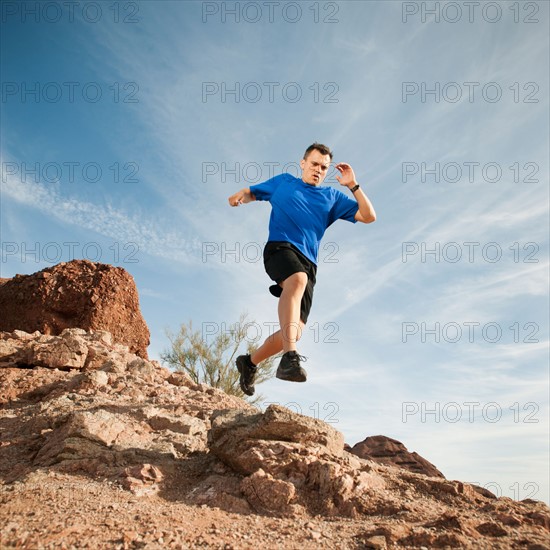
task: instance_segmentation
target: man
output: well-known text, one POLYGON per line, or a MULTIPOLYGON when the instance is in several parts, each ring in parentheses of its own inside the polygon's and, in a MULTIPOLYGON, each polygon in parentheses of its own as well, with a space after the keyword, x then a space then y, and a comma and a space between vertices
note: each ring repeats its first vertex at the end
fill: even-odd
POLYGON ((276 176, 264 182, 238 191, 228 199, 231 207, 257 200, 268 200, 272 207, 269 227, 269 238, 264 250, 264 265, 267 273, 276 284, 270 287, 270 293, 279 298, 278 309, 280 330, 268 337, 262 345, 251 355, 242 355, 237 358, 236 365, 240 375, 240 387, 246 395, 254 395, 254 383, 257 367, 260 362, 280 352, 284 352, 277 370, 276 377, 283 380, 305 382, 308 375, 300 364, 301 357, 297 352, 297 342, 307 321, 312 302, 313 290, 315 283, 319 245, 325 231, 334 221, 341 219, 353 222, 372 223, 377 217, 370 201, 358 184, 352 167, 346 163, 339 163, 334 167, 341 173, 336 178, 342 186, 347 187, 353 195, 354 201, 340 191, 329 186, 320 186, 327 174, 333 154, 326 145, 315 143, 307 148, 300 164, 302 171, 301 180, 287 173, 276 176))

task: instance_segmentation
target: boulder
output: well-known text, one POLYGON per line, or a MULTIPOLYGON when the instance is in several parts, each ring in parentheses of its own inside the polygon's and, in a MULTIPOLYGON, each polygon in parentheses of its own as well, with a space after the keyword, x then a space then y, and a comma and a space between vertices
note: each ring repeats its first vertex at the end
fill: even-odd
POLYGON ((124 268, 83 260, 75 260, 50 267, 30 275, 17 275, 11 279, 3 279, 0 283, 0 331, 10 332, 20 330, 30 333, 38 331, 46 335, 59 335, 67 328, 80 328, 85 330, 108 331, 115 342, 127 345, 131 352, 146 359, 149 342, 149 331, 140 311, 137 289, 132 277, 124 268))
POLYGON ((423 474, 428 476, 445 478, 445 476, 430 462, 415 452, 409 452, 403 443, 383 435, 369 436, 364 440, 354 445, 349 451, 359 457, 383 464, 397 466, 408 470, 412 472, 423 474))
MULTIPOLYGON (((353 515, 368 508, 393 509, 392 497, 385 492, 385 482, 375 469, 376 465, 361 461, 344 451, 343 435, 323 421, 296 413, 278 405, 270 405, 264 413, 242 410, 229 410, 217 411, 212 415, 208 441, 210 451, 236 472, 244 476, 241 489, 253 509, 283 514, 299 514, 303 509, 313 513, 353 515)), ((213 494, 213 503, 222 495, 213 494)))
POLYGON ((257 454, 254 449, 260 446, 268 445, 273 448, 273 455, 279 455, 278 449, 293 448, 295 443, 313 451, 323 452, 337 456, 342 455, 344 446, 343 435, 328 424, 317 419, 295 413, 284 407, 277 405, 270 405, 264 413, 233 410, 216 412, 212 418, 212 428, 209 434, 210 450, 223 461, 242 473, 250 474, 258 469, 257 454))

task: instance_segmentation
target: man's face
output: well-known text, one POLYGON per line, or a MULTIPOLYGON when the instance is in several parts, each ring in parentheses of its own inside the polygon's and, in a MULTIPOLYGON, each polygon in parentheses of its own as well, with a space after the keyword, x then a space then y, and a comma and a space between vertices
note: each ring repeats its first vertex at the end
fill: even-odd
POLYGON ((314 150, 309 153, 307 159, 301 159, 300 165, 302 170, 302 180, 306 183, 314 185, 320 185, 327 175, 331 159, 329 155, 324 155, 317 150, 314 150))

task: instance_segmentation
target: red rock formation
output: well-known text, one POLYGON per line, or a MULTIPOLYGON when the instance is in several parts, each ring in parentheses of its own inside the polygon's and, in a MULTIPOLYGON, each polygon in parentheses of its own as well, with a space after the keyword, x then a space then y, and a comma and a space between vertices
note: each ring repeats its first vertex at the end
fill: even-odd
POLYGON ((409 452, 405 446, 400 442, 394 439, 381 435, 367 437, 365 440, 354 445, 349 451, 359 457, 387 465, 394 465, 408 470, 412 472, 423 474, 433 477, 446 478, 434 465, 415 452, 409 452))
POLYGON ((104 330, 111 333, 114 341, 128 346, 130 351, 147 359, 146 349, 149 344, 149 331, 140 311, 138 295, 134 280, 130 274, 122 268, 83 260, 74 260, 59 264, 30 275, 16 275, 13 279, 0 279, 0 331, 22 330, 31 333, 37 330, 44 334, 59 335, 65 328, 80 328, 86 330, 104 330))

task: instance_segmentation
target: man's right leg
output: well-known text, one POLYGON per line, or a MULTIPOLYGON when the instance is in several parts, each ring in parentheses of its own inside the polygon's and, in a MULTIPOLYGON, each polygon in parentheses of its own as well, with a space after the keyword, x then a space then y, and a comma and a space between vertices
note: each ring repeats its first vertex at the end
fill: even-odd
MULTIPOLYGON (((283 351, 283 340, 282 331, 278 330, 267 338, 261 346, 251 355, 251 359, 254 364, 257 365, 266 359, 283 351)), ((305 326, 301 320, 299 323, 298 339, 299 339, 305 326)))
POLYGON ((283 350, 283 346, 281 330, 279 330, 267 337, 263 344, 251 355, 252 362, 256 365, 268 358, 278 353, 283 350))
MULTIPOLYGON (((250 396, 254 394, 254 382, 257 365, 266 359, 283 351, 283 335, 280 329, 273 334, 267 337, 263 344, 249 357, 248 355, 239 356, 237 359, 237 367, 240 373, 240 386, 244 393, 250 396)), ((299 323, 298 340, 300 338, 305 324, 301 320, 299 323)))

